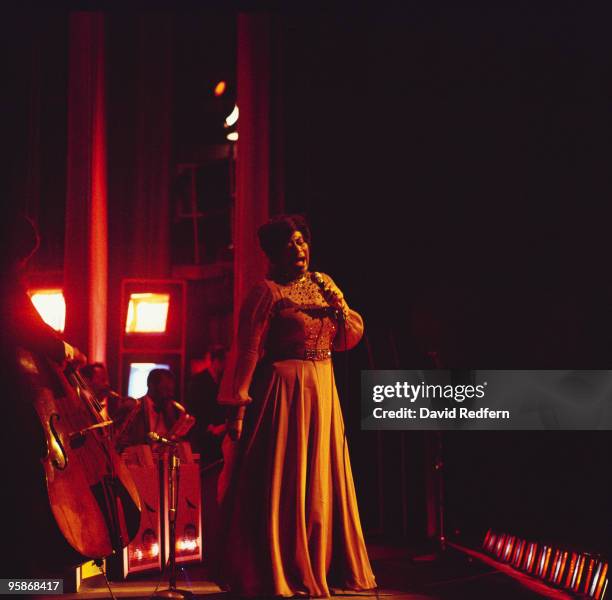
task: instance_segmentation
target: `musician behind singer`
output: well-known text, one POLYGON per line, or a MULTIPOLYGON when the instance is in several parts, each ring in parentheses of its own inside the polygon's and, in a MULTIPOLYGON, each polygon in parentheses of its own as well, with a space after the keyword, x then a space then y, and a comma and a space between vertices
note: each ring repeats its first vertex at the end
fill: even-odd
POLYGON ((114 419, 119 417, 122 406, 124 402, 120 395, 113 391, 110 385, 108 373, 103 363, 99 362, 95 362, 87 365, 80 369, 80 373, 85 377, 101 406, 101 415, 104 420, 114 419))
POLYGON ((178 425, 186 421, 193 425, 194 418, 188 416, 185 409, 179 402, 175 401, 175 377, 172 371, 165 369, 153 369, 149 374, 147 380, 147 395, 137 399, 133 408, 122 421, 116 422, 115 428, 116 434, 116 445, 119 450, 131 446, 151 443, 150 431, 164 437, 171 436, 177 429, 178 425))

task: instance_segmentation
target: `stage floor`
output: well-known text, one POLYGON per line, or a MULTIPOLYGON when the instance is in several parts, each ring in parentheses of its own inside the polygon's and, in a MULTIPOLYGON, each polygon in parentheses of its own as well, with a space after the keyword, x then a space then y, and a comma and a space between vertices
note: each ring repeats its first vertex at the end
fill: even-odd
MULTIPOLYGON (((343 600, 355 600, 365 598, 380 598, 386 600, 481 600, 525 600, 545 597, 569 599, 567 594, 541 586, 536 590, 527 588, 522 582, 471 556, 452 548, 448 549, 441 557, 432 556, 416 556, 404 548, 385 546, 369 546, 370 555, 379 586, 378 594, 369 592, 358 593, 337 591, 335 595, 343 600)), ((191 591, 195 596, 209 600, 230 600, 231 596, 207 579, 204 565, 194 564, 180 569, 177 580, 177 588, 191 591)), ((110 582, 114 597, 141 599, 148 598, 158 590, 168 589, 168 580, 159 573, 154 574, 148 573, 120 582, 110 582)), ((42 599, 70 599, 91 600, 111 597, 103 577, 96 577, 84 582, 79 593, 56 596, 36 596, 42 599)))

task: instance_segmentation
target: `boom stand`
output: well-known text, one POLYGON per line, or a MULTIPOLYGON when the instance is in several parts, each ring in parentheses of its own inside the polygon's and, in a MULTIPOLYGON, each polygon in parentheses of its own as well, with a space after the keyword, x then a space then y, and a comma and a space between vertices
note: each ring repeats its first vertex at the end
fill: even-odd
POLYGON ((180 459, 178 455, 178 445, 175 441, 170 443, 166 442, 169 450, 168 463, 168 487, 169 505, 168 510, 169 532, 169 542, 170 546, 169 557, 170 572, 169 579, 169 588, 156 593, 150 598, 178 599, 189 598, 193 597, 192 592, 176 588, 176 520, 178 505, 178 498, 180 467, 180 459))

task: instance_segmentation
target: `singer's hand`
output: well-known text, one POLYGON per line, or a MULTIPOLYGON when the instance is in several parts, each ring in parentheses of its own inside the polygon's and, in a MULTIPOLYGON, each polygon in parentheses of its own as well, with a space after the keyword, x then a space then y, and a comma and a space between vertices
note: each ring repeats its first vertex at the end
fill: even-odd
POLYGON ((348 318, 349 310, 348 305, 344 298, 343 294, 339 288, 335 284, 330 282, 325 287, 322 292, 329 305, 341 311, 345 319, 348 318))
POLYGON ((342 309, 345 303, 343 294, 341 291, 334 283, 328 282, 323 289, 322 292, 325 299, 331 307, 342 309))

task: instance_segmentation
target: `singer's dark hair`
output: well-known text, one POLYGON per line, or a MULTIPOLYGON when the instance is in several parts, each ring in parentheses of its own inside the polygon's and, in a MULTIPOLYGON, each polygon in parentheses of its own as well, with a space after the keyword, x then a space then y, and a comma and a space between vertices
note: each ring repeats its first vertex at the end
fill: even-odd
POLYGON ((276 263, 285 246, 295 231, 300 231, 305 241, 310 244, 311 238, 310 228, 304 216, 300 215, 280 215, 273 218, 258 229, 258 235, 260 246, 271 262, 276 263))
POLYGON ((147 386, 152 387, 159 384, 163 378, 167 378, 174 381, 175 377, 173 372, 168 369, 164 369, 158 368, 150 371, 147 378, 147 386))

